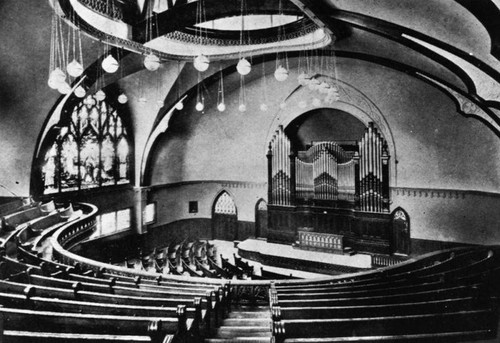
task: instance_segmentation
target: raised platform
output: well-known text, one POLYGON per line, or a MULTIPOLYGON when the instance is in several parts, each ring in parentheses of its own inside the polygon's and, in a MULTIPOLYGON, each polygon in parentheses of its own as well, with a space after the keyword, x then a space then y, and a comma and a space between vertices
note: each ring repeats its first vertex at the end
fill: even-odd
POLYGON ((335 275, 346 273, 351 273, 371 269, 372 267, 372 260, 370 255, 362 254, 357 254, 352 256, 327 253, 326 252, 308 251, 295 248, 290 245, 271 243, 264 240, 254 239, 248 239, 238 244, 238 253, 241 257, 267 265, 272 266, 316 273, 335 275))

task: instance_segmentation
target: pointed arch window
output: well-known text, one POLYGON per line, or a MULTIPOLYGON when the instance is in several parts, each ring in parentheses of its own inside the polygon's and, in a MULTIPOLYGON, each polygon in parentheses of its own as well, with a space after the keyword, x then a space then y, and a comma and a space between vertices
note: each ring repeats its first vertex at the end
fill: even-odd
POLYGON ((73 109, 70 123, 66 126, 61 128, 59 134, 45 154, 41 169, 44 187, 44 194, 63 192, 128 183, 130 182, 130 154, 131 148, 129 136, 117 111, 104 101, 99 101, 93 96, 88 96, 73 109))
POLYGON ((215 205, 214 212, 217 214, 236 215, 236 207, 233 200, 229 194, 225 191, 220 194, 220 195, 217 200, 215 205))

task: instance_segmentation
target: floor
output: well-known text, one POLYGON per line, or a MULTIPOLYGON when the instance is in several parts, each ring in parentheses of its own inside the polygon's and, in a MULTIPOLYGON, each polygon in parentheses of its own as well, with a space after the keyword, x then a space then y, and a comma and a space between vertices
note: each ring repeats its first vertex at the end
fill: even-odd
MULTIPOLYGON (((340 265, 344 265, 362 268, 371 268, 371 255, 357 254, 352 256, 344 255, 340 255, 296 249, 289 245, 276 244, 257 239, 248 239, 239 243, 238 247, 247 250, 257 251, 264 254, 291 257, 301 260, 315 261, 340 265)), ((261 266, 266 270, 286 275, 291 275, 302 278, 317 278, 331 275, 307 272, 264 265, 255 261, 243 259, 253 266, 256 274, 260 276, 260 270, 261 266)), ((213 240, 209 241, 216 246, 218 254, 222 254, 225 258, 229 258, 230 263, 234 263, 233 253, 238 255, 238 250, 234 242, 221 240, 213 240)))

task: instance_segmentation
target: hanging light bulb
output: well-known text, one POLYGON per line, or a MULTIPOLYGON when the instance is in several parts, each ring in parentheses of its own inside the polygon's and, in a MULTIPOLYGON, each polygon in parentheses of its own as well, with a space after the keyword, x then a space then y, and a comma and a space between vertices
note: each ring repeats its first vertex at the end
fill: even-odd
POLYGON ((86 93, 85 89, 81 86, 78 86, 74 91, 75 96, 76 96, 80 98, 81 98, 85 97, 86 93))
POLYGON ((245 104, 240 104, 238 108, 240 112, 245 112, 246 110, 247 109, 245 104))
POLYGON ((284 102, 281 102, 279 106, 280 106, 281 109, 285 109, 286 107, 286 102, 282 101, 284 102))
POLYGON ((218 111, 223 112, 225 111, 226 107, 226 105, 222 102, 220 103, 219 103, 217 107, 218 111))
POLYGON ((64 81, 63 83, 60 83, 57 89, 60 93, 66 95, 64 94, 69 94, 71 91, 71 87, 68 83, 64 81))
POLYGON ((310 82, 308 84, 309 89, 312 90, 316 90, 318 86, 319 86, 321 82, 317 79, 315 78, 311 78, 310 82))
POLYGON ((275 71, 274 75, 277 81, 281 82, 285 81, 288 77, 289 71, 280 65, 275 71))
POLYGON ((144 65, 147 70, 152 71, 156 71, 160 66, 160 61, 159 57, 152 53, 151 53, 147 55, 144 60, 144 65))
POLYGON ((122 93, 118 96, 118 99, 117 99, 120 104, 124 104, 128 102, 128 98, 126 94, 122 93))
POLYGON ((298 83, 302 86, 306 86, 310 78, 306 73, 302 72, 302 73, 298 75, 298 83))
POLYGON ((98 101, 102 101, 105 100, 106 96, 107 95, 103 92, 105 91, 100 90, 99 91, 95 93, 95 97, 98 101))
POLYGON ((204 106, 203 102, 199 101, 198 101, 195 107, 195 109, 199 112, 203 111, 204 107, 204 106))
POLYGON ((119 62, 111 55, 109 55, 102 61, 101 65, 103 70, 108 73, 114 73, 118 70, 119 66, 119 62))
POLYGON ((326 82, 321 82, 319 86, 317 86, 317 90, 318 89, 320 93, 325 94, 327 94, 330 88, 330 85, 326 82))
POLYGON ((301 100, 300 102, 299 100, 298 106, 303 109, 307 107, 307 102, 305 100, 301 100))
POLYGON ((321 100, 318 98, 314 98, 312 102, 312 105, 315 107, 320 107, 321 105, 321 100))
POLYGON ((73 77, 79 77, 83 72, 83 66, 75 59, 74 59, 68 64, 66 69, 69 75, 73 77))
POLYGON ((263 103, 260 105, 260 109, 262 112, 266 112, 268 109, 268 108, 267 104, 263 103))
POLYGON ((49 81, 48 83, 51 88, 56 89, 58 88, 60 84, 64 83, 66 79, 66 74, 58 67, 57 67, 50 73, 49 77, 49 81))
POLYGON ((246 75, 250 73, 251 69, 251 65, 249 61, 247 59, 243 58, 238 62, 236 69, 237 68, 238 73, 241 75, 246 75))
POLYGON ((195 69, 201 72, 203 72, 207 70, 209 66, 209 60, 205 55, 201 54, 197 55, 194 60, 194 65, 195 69))
POLYGON ((175 105, 175 109, 177 109, 179 111, 183 109, 184 107, 183 103, 184 102, 180 101, 175 105))
POLYGON ((58 87, 60 83, 57 83, 56 79, 53 77, 49 77, 48 82, 48 86, 52 89, 57 90, 58 87))

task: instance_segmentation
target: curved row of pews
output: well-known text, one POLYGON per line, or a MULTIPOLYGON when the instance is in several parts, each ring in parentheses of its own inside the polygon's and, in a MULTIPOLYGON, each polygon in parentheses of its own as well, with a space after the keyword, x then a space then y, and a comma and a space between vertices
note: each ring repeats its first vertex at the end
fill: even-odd
POLYGON ((135 256, 120 266, 101 262, 73 254, 72 250, 94 231, 97 208, 89 204, 75 204, 58 207, 53 204, 29 203, 1 215, 0 244, 1 257, 0 268, 1 342, 239 342, 448 342, 494 340, 498 335, 498 304, 500 276, 500 247, 474 246, 435 252, 393 266, 372 271, 318 279, 293 280, 270 274, 275 280, 243 280, 245 275, 254 275, 252 267, 234 255, 234 265, 221 256, 220 265, 215 261, 216 251, 206 242, 185 242, 135 256), (174 273, 178 266, 198 266, 187 276, 174 273), (131 266, 131 259, 139 260, 131 266))

